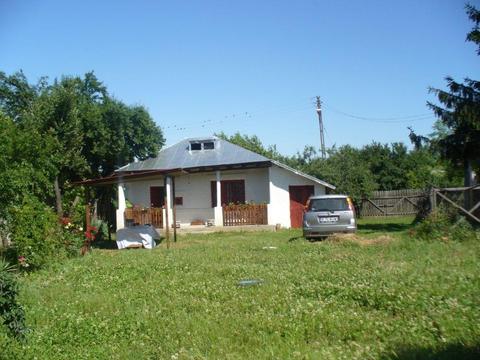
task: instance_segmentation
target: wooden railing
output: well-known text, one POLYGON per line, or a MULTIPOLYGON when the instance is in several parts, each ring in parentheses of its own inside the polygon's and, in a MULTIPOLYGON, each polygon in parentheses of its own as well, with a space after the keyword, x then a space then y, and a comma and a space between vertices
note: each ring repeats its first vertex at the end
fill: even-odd
POLYGON ((239 205, 233 205, 223 206, 223 226, 257 225, 264 225, 268 224, 267 209, 267 204, 241 204, 239 205))
POLYGON ((163 208, 148 208, 144 209, 140 208, 127 208, 124 213, 125 219, 125 224, 130 225, 136 224, 143 225, 149 224, 157 228, 163 228, 163 208))

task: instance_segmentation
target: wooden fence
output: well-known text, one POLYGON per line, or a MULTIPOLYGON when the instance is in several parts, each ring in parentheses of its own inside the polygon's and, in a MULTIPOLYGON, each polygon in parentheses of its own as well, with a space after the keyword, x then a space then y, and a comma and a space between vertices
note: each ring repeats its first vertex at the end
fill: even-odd
POLYGON ((363 199, 359 207, 359 216, 364 217, 387 216, 412 215, 416 215, 422 206, 422 203, 428 200, 429 194, 429 190, 415 189, 404 189, 403 190, 377 191, 373 192, 371 197, 363 199))
POLYGON ((450 207, 454 209, 471 221, 480 224, 480 185, 477 185, 469 187, 449 188, 433 188, 431 196, 431 208, 435 209, 440 206, 450 207))
POLYGON ((268 224, 267 211, 267 205, 265 204, 245 205, 229 205, 223 207, 223 222, 224 226, 230 226, 253 225, 264 225, 268 224))
POLYGON ((138 208, 127 208, 124 213, 125 219, 126 224, 132 225, 135 224, 144 225, 149 224, 157 228, 163 228, 163 208, 148 208, 144 209, 138 208))

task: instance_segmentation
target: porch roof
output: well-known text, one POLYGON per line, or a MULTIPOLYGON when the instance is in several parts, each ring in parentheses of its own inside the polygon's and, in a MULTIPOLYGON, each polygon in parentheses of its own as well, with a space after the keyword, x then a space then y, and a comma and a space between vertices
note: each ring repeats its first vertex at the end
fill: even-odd
POLYGON ((170 175, 171 176, 177 176, 187 174, 213 171, 220 170, 248 169, 269 167, 273 164, 269 161, 262 162, 255 162, 240 164, 209 166, 202 166, 185 169, 167 169, 151 170, 137 171, 117 172, 105 177, 80 181, 73 183, 75 185, 108 185, 125 181, 137 179, 142 179, 154 177, 170 175))

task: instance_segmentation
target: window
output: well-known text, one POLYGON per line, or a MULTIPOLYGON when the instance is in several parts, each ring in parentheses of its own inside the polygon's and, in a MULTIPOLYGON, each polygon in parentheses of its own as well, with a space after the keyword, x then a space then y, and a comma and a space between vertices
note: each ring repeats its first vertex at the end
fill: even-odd
POLYGON ((346 198, 325 198, 323 199, 311 199, 309 206, 309 210, 314 211, 344 211, 349 210, 348 202, 346 198))
POLYGON ((203 145, 203 149, 206 150, 213 150, 214 148, 214 142, 204 142, 203 145))
MULTIPOLYGON (((221 183, 221 205, 227 205, 233 203, 237 204, 240 203, 245 203, 245 180, 222 180, 221 183)), ((215 207, 217 202, 216 197, 216 181, 211 181, 211 193, 212 207, 215 207)))
POLYGON ((192 142, 191 141, 189 150, 191 151, 208 150, 214 150, 215 148, 215 142, 211 140, 206 140, 204 141, 198 141, 192 142))
POLYGON ((194 151, 195 150, 201 150, 201 143, 191 143, 190 146, 190 150, 194 151))

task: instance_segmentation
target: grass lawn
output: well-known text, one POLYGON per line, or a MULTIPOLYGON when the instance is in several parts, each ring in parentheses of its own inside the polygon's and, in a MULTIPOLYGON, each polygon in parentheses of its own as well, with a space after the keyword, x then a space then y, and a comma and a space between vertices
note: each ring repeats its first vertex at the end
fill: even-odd
POLYGON ((479 242, 457 243, 426 243, 409 239, 407 233, 411 219, 363 220, 356 240, 311 242, 301 239, 299 231, 281 231, 274 233, 229 233, 182 236, 168 251, 164 244, 154 250, 96 250, 84 257, 21 278, 21 300, 25 307, 31 333, 25 345, 9 342, 0 328, 0 358, 45 359, 276 359, 296 358, 317 359, 367 359, 480 358, 480 246, 479 242), (262 285, 243 287, 237 285, 241 279, 262 279, 262 285))

